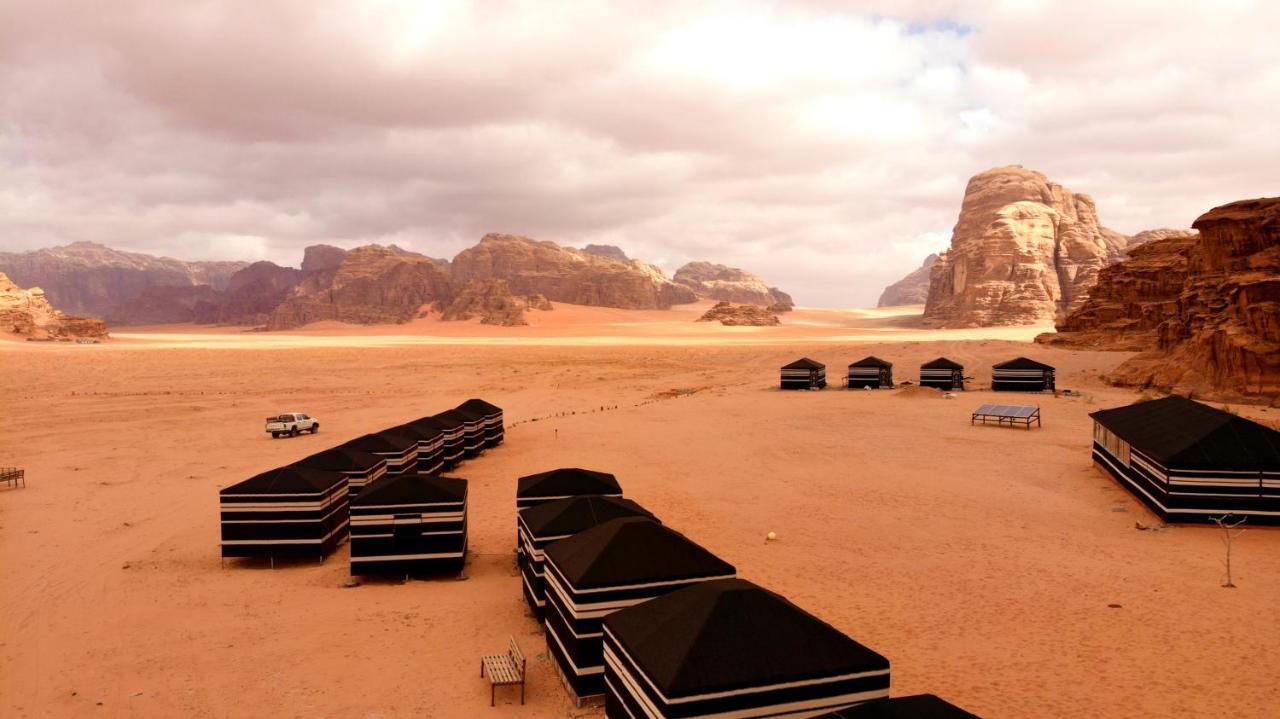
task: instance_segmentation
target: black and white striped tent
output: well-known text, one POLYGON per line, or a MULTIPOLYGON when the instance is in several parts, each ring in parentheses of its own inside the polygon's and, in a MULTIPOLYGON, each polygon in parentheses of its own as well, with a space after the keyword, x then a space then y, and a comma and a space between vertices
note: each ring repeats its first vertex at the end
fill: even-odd
POLYGON ((1042 391, 1055 389, 1055 369, 1051 366, 1023 357, 1018 358, 994 365, 992 369, 992 389, 996 391, 1042 391))
POLYGON ((544 552, 546 546, 613 519, 638 516, 653 518, 652 514, 633 501, 619 497, 586 496, 561 499, 521 510, 518 514, 519 560, 524 586, 524 596, 535 616, 542 617, 545 596, 543 580, 544 552))
POLYGON ((958 389, 964 391, 964 367, 960 364, 943 357, 940 357, 921 365, 920 370, 919 385, 927 387, 931 387, 947 391, 958 389))
POLYGON ((467 547, 467 479, 433 476, 401 475, 382 479, 370 485, 351 503, 351 574, 356 575, 390 574, 402 575, 441 570, 462 570, 467 547))
POLYGON ((486 447, 494 447, 504 442, 504 427, 503 410, 495 405, 480 399, 473 398, 464 402, 457 407, 461 411, 479 415, 484 418, 484 435, 486 447))
POLYGON ((892 363, 874 356, 869 356, 849 365, 846 383, 848 388, 859 388, 868 387, 872 388, 893 387, 892 363))
POLYGON ((546 551, 546 600, 545 625, 547 644, 570 688, 581 698, 604 693, 602 621, 612 613, 699 582, 733 577, 736 569, 681 534, 645 517, 630 517, 611 520, 550 545, 546 551))
POLYGON ((294 463, 295 466, 342 473, 347 479, 349 496, 354 496, 368 484, 382 477, 386 472, 386 459, 351 447, 340 446, 314 454, 294 463))
POLYGON ((414 420, 416 422, 435 426, 443 432, 443 441, 441 458, 443 465, 442 469, 449 469, 455 467, 462 461, 464 454, 465 421, 460 415, 443 413, 414 420))
POLYGON ((1093 461, 1168 522, 1208 522, 1227 513, 1246 518, 1251 525, 1280 525, 1280 432, 1241 417, 1186 398, 1175 396, 1094 412, 1093 461))
POLYGON ((469 458, 479 455, 485 448, 485 434, 484 417, 469 411, 455 409, 442 412, 435 416, 455 421, 461 421, 464 427, 462 447, 464 457, 469 458))
POLYGON ((221 552, 223 557, 325 556, 346 537, 348 526, 348 479, 339 472, 293 466, 286 466, 262 473, 220 491, 221 535, 221 552))
POLYGON ((803 358, 781 367, 781 389, 819 389, 827 387, 825 365, 808 358, 803 358))
POLYGON ((516 506, 518 510, 556 500, 581 496, 604 496, 621 497, 623 492, 614 474, 578 468, 560 468, 544 472, 520 477, 517 482, 516 506))
POLYGON ((398 433, 412 438, 417 442, 416 473, 422 475, 437 474, 443 469, 443 460, 444 433, 432 423, 416 421, 390 428, 387 432, 398 433))
POLYGON ((980 719, 977 715, 960 708, 932 694, 921 694, 908 696, 876 700, 822 715, 814 719, 980 719))
POLYGON ((339 446, 352 448, 384 458, 387 463, 386 475, 393 476, 416 473, 416 467, 418 444, 416 438, 397 432, 382 432, 364 435, 339 446))
POLYGON ((727 579, 699 583, 609 615, 604 622, 604 651, 606 690, 606 715, 609 719, 723 717, 750 719, 761 717, 806 717, 889 696, 890 661, 778 595, 742 579, 727 579))

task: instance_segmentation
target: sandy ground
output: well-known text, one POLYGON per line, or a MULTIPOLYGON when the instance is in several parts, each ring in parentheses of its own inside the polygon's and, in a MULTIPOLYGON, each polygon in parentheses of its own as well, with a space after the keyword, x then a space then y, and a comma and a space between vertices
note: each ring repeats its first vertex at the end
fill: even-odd
MULTIPOLYGON (((790 598, 891 659, 895 695, 934 691, 986 717, 1274 717, 1280 640, 1280 532, 1251 529, 1236 543, 1236 590, 1220 588, 1222 548, 1213 529, 1135 530, 1155 518, 1089 463, 1089 411, 1130 402, 1135 394, 1104 386, 1097 377, 1127 355, 1065 351, 915 328, 909 313, 798 312, 783 329, 737 331, 665 317, 561 307, 528 329, 424 322, 392 329, 315 328, 289 335, 170 327, 119 334, 111 343, 89 347, 0 342, 0 463, 27 467, 29 487, 0 492, 0 716, 191 717, 572 717, 600 715, 571 705, 547 661, 539 627, 526 613, 512 551, 516 476, 571 464, 616 472, 630 497, 738 567, 739 573, 790 598), (507 442, 455 472, 470 479, 471 556, 464 581, 369 582, 349 589, 346 545, 322 564, 219 563, 217 489, 356 435, 448 407, 474 395, 506 408, 507 442), (1059 386, 1083 389, 1084 397, 1040 397, 1046 426, 1030 431, 968 425, 968 412, 992 394, 973 390, 953 400, 909 391, 784 393, 775 389, 777 366, 804 354, 826 362, 836 379, 848 362, 870 353, 895 361, 902 380, 922 361, 944 354, 966 363, 985 386, 992 361, 1029 353, 1059 367, 1059 386), (515 635, 532 658, 526 706, 508 689, 491 710, 477 657, 504 647, 507 635, 515 635), (323 420, 321 434, 274 442, 261 432, 262 416, 296 408, 323 420)), ((1274 422, 1276 412, 1244 407, 1243 413, 1274 422)))

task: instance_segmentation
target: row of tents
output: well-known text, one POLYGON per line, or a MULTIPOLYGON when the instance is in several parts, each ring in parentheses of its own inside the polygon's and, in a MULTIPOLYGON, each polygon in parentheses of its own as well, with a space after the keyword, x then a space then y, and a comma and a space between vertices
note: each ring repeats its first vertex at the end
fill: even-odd
POLYGON ((467 547, 467 480, 440 475, 505 440, 502 408, 480 399, 470 399, 453 409, 367 434, 285 466, 265 472, 220 490, 221 554, 226 557, 305 557, 324 558, 348 536, 351 537, 351 574, 406 574, 462 567, 467 547))
POLYGON ((642 506, 626 497, 612 474, 567 467, 521 478, 517 482, 517 550, 525 598, 533 614, 542 621, 549 652, 570 690, 580 699, 603 695, 609 718, 731 716, 745 718, 778 716, 974 718, 972 714, 931 695, 889 699, 890 664, 887 659, 775 593, 737 577, 735 567, 667 525, 642 506))
MULTIPOLYGON (((992 366, 992 389, 998 391, 1043 391, 1056 389, 1055 367, 1024 357, 1019 357, 992 366)), ((893 363, 874 356, 869 356, 848 365, 845 386, 850 389, 894 387, 893 363)), ((920 365, 918 384, 947 391, 965 389, 964 365, 944 357, 940 357, 920 365)), ((806 357, 781 367, 781 389, 824 389, 827 385, 826 365, 806 357)))

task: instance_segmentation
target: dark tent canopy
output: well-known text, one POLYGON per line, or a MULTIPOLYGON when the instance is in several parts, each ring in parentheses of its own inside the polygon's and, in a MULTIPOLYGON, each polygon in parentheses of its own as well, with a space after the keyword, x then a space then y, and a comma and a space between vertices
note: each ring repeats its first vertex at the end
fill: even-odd
POLYGON ((391 475, 416 472, 416 461, 418 445, 416 438, 397 432, 385 432, 367 434, 347 442, 339 446, 352 448, 383 457, 387 460, 387 473, 391 475))
POLYGON ((836 709, 888 696, 890 675, 889 661, 776 594, 739 578, 702 582, 609 615, 604 622, 607 694, 606 709, 608 717, 651 715, 691 717, 733 712, 744 718, 836 709))
POLYGON ((922 369, 935 369, 958 370, 963 371, 964 367, 960 364, 944 357, 940 357, 920 365, 922 369))
POLYGON ((351 504, 351 571, 352 575, 373 574, 408 574, 437 569, 460 570, 465 559, 467 543, 467 479, 433 476, 401 475, 385 477, 369 485, 351 504))
POLYGON ((341 482, 345 483, 345 478, 336 472, 294 465, 290 465, 266 471, 219 491, 223 496, 270 494, 280 495, 293 494, 310 494, 327 491, 336 483, 341 482))
POLYGON ((495 405, 481 399, 472 398, 459 405, 457 409, 477 415, 484 418, 484 437, 486 446, 491 447, 501 444, 504 438, 503 410, 495 405))
POLYGON ((805 357, 783 366, 782 369, 825 370, 825 365, 816 361, 805 357))
POLYGON ((920 385, 948 391, 955 389, 964 390, 964 366, 944 357, 940 357, 920 365, 919 381, 920 385))
POLYGON ((893 368, 893 363, 874 356, 869 356, 848 365, 851 367, 856 367, 893 368))
POLYGON ((294 463, 294 466, 342 473, 347 478, 349 494, 354 496, 370 482, 382 477, 386 471, 386 459, 351 447, 340 446, 314 454, 294 463))
POLYGON ((874 356, 869 356, 849 365, 847 369, 846 386, 850 388, 861 388, 865 387, 876 388, 893 386, 892 363, 874 356))
POLYGON ((814 719, 981 719, 976 715, 962 709, 932 694, 922 694, 871 701, 823 715, 814 719))
POLYGON ((622 496, 622 490, 616 478, 613 474, 579 468, 560 468, 519 478, 516 497, 518 510, 553 500, 576 496, 598 495, 609 496, 622 496))
POLYGON ((1123 407, 1098 411, 1090 414, 1093 419, 1124 440, 1167 467, 1217 469, 1256 469, 1267 467, 1280 471, 1280 432, 1217 408, 1178 396, 1140 402, 1123 407))
POLYGON ((1036 392, 1056 389, 1055 369, 1051 366, 1023 357, 992 365, 992 389, 996 391, 1031 391, 1036 392))
POLYGON ((1055 368, 1049 365, 1024 357, 1018 357, 1014 359, 994 365, 992 369, 1043 370, 1054 370, 1055 368))
POLYGON ((220 491, 221 554, 226 557, 306 555, 323 557, 337 545, 348 532, 348 478, 341 473, 292 465, 264 472, 220 491))
POLYGON ((781 389, 820 389, 826 387, 826 372, 825 365, 808 358, 802 358, 781 367, 781 389))

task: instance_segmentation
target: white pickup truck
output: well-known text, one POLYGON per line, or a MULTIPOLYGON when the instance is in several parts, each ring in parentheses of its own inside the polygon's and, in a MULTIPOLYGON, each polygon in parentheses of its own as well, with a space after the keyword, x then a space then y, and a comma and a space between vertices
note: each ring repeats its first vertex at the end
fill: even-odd
POLYGON ((271 434, 274 439, 283 436, 296 436, 306 430, 313 434, 317 432, 320 426, 318 420, 303 413, 285 413, 272 417, 268 417, 266 421, 266 431, 271 434))

